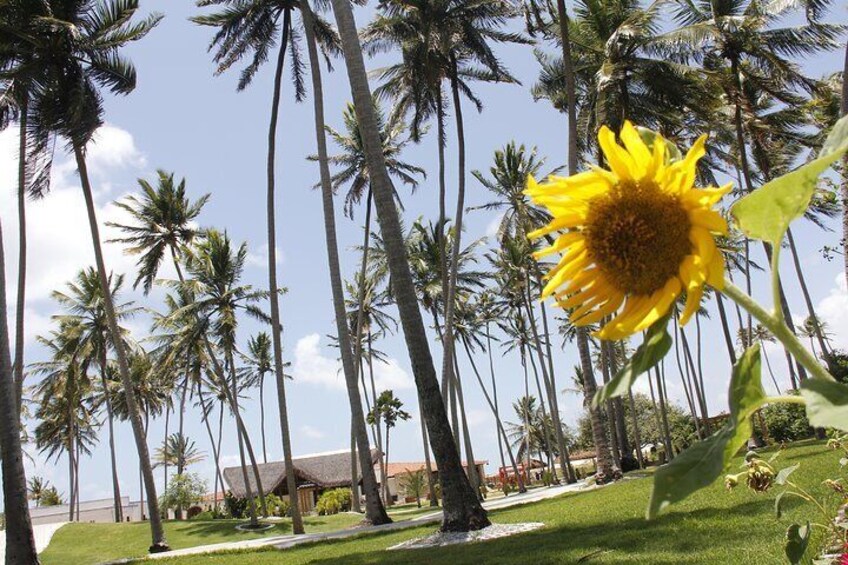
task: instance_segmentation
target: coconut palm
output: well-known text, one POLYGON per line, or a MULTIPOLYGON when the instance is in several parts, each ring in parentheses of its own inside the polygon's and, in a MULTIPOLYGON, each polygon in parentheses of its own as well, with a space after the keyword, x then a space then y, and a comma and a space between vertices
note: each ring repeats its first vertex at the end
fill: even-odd
MULTIPOLYGON (((367 421, 372 424, 378 420, 383 421, 386 427, 385 444, 385 452, 383 456, 385 462, 385 466, 388 466, 389 458, 390 430, 396 426, 398 420, 406 421, 410 419, 411 415, 402 409, 403 403, 394 395, 392 390, 385 390, 380 393, 372 410, 367 416, 367 421)), ((389 505, 390 497, 388 482, 384 480, 383 487, 383 496, 389 505)))
POLYGON ((68 457, 70 502, 69 509, 69 520, 74 520, 74 509, 79 503, 78 479, 80 453, 89 454, 96 441, 95 395, 93 382, 76 353, 79 349, 80 337, 83 333, 77 321, 59 321, 59 327, 46 336, 38 336, 38 341, 50 354, 50 360, 31 365, 32 372, 43 377, 36 390, 38 405, 35 416, 40 421, 35 431, 36 446, 50 458, 57 458, 65 453, 68 457))
POLYGON ((323 90, 314 23, 315 18, 307 0, 300 3, 309 57, 313 89, 314 113, 326 244, 328 257, 331 290, 338 338, 344 375, 351 409, 352 424, 362 476, 362 486, 366 501, 366 520, 376 525, 392 522, 379 499, 378 487, 370 455, 370 449, 362 406, 354 357, 345 310, 344 295, 339 258, 332 185, 328 160, 324 114, 323 90))
POLYGON ((444 515, 442 531, 464 531, 482 528, 489 524, 488 518, 469 482, 461 463, 441 396, 424 324, 420 313, 390 179, 387 170, 360 43, 352 8, 346 0, 331 0, 343 49, 348 77, 369 169, 375 207, 386 246, 387 263, 392 281, 393 295, 397 303, 419 397, 419 403, 427 423, 427 429, 440 474, 444 515))
POLYGON ((202 461, 206 458, 205 454, 199 451, 195 445, 195 442, 189 438, 178 433, 169 436, 160 447, 156 448, 155 453, 154 460, 157 466, 168 464, 179 469, 184 469, 191 465, 202 461))
POLYGON ((249 453, 258 495, 264 511, 264 493, 257 469, 252 447, 240 416, 238 402, 238 378, 235 365, 235 356, 237 340, 238 314, 242 312, 266 322, 268 317, 258 308, 257 303, 269 297, 267 292, 254 290, 251 286, 240 284, 248 249, 245 244, 234 247, 227 234, 209 229, 203 241, 197 244, 186 257, 186 266, 188 277, 181 287, 192 290, 196 300, 187 306, 185 313, 198 317, 214 338, 223 355, 224 366, 229 376, 230 404, 237 422, 237 432, 242 473, 250 502, 251 524, 258 524, 245 457, 245 446, 249 453))
MULTIPOLYGON (((148 491, 155 494, 155 486, 141 418, 137 411, 132 393, 126 352, 120 340, 120 333, 109 293, 108 272, 104 262, 91 185, 86 162, 86 148, 103 122, 103 102, 100 90, 104 88, 115 94, 129 94, 136 86, 137 76, 132 63, 121 54, 121 49, 129 43, 143 38, 162 18, 155 13, 140 21, 132 21, 138 9, 138 0, 115 0, 93 3, 67 0, 38 3, 42 18, 48 19, 52 24, 34 26, 32 32, 20 38, 20 46, 31 60, 41 65, 44 84, 37 97, 29 102, 38 118, 37 131, 53 133, 67 140, 74 155, 86 204, 97 270, 104 297, 104 306, 122 381, 135 415, 131 419, 136 447, 143 464, 148 491)), ((168 549, 162 529, 157 497, 151 495, 148 500, 152 539, 151 552, 168 549)))
POLYGON ((41 505, 41 501, 46 492, 49 488, 49 481, 46 480, 39 476, 33 476, 28 482, 29 499, 35 502, 37 507, 41 505))
MULTIPOLYGON (((82 365, 82 369, 86 372, 89 366, 97 365, 100 375, 100 390, 101 400, 106 409, 109 434, 109 441, 112 478, 114 519, 118 523, 123 522, 123 513, 117 467, 117 458, 114 433, 114 416, 107 375, 110 351, 114 350, 110 340, 109 329, 98 275, 94 269, 90 267, 79 272, 75 280, 68 283, 66 292, 54 291, 51 296, 66 312, 53 318, 59 321, 73 324, 77 332, 77 349, 74 353, 82 365)), ((115 316, 119 323, 125 322, 141 310, 130 301, 121 303, 118 296, 122 289, 124 279, 122 275, 115 276, 110 273, 109 278, 110 297, 115 307, 115 316)), ((124 327, 119 327, 122 337, 123 347, 128 351, 131 346, 129 333, 124 327)))
POLYGON ((272 344, 270 336, 265 332, 261 332, 248 340, 248 346, 246 354, 241 355, 243 365, 239 370, 239 380, 247 387, 255 387, 259 389, 260 418, 260 425, 262 440, 263 462, 267 464, 267 452, 265 432, 264 385, 266 376, 273 371, 272 358, 272 344))
MULTIPOLYGON (((300 32, 291 24, 294 12, 300 10, 304 25, 310 27, 302 31, 313 39, 307 39, 307 50, 313 41, 320 47, 326 56, 338 53, 338 37, 330 25, 297 0, 196 0, 197 7, 223 6, 218 12, 193 18, 193 22, 218 29, 209 46, 210 51, 215 50, 214 60, 217 65, 216 74, 224 73, 246 57, 251 59, 241 73, 237 88, 240 92, 248 87, 263 64, 267 61, 273 50, 278 49, 268 133, 267 164, 267 234, 270 302, 275 375, 276 379, 284 457, 287 471, 287 486, 290 492, 296 491, 296 481, 292 470, 290 436, 285 397, 285 385, 280 334, 281 326, 278 298, 275 194, 276 184, 276 141, 282 85, 282 77, 287 51, 290 50, 293 85, 297 102, 306 97, 299 43, 300 32)), ((293 531, 297 534, 305 533, 297 502, 292 500, 293 531)))

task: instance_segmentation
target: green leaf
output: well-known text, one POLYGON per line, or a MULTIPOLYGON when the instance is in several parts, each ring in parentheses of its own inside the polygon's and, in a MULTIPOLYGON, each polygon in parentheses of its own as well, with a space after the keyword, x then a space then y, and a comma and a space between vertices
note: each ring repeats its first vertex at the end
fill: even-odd
POLYGON ((774 507, 776 518, 779 519, 782 517, 782 512, 781 503, 784 497, 787 493, 787 491, 781 491, 777 496, 774 503, 774 507))
POLYGON ((672 343, 672 338, 666 330, 668 321, 670 316, 667 315, 656 322, 648 329, 645 339, 627 363, 608 383, 597 390, 593 399, 593 405, 597 406, 610 399, 621 396, 627 393, 640 375, 646 372, 656 365, 670 350, 672 343))
POLYGON ((692 493, 713 483, 722 473, 725 467, 724 456, 729 444, 734 438, 735 429, 725 427, 706 439, 695 444, 673 459, 669 464, 659 467, 655 473, 653 488, 647 514, 647 519, 653 519, 668 506, 684 499, 692 493))
POLYGON ((839 429, 843 431, 848 431, 848 386, 837 382, 812 378, 804 381, 800 388, 800 394, 806 402, 806 411, 808 419, 813 427, 830 427, 839 429))
POLYGON ((713 483, 729 466, 732 459, 751 436, 753 429, 749 416, 766 401, 761 382, 760 348, 758 344, 747 349, 734 367, 729 390, 730 418, 726 426, 708 438, 692 446, 670 462, 656 471, 652 493, 647 514, 648 519, 654 518, 666 507, 685 498, 692 493, 713 483))
POLYGON ((842 117, 833 128, 818 157, 814 160, 785 175, 771 181, 737 201, 731 208, 731 213, 740 229, 749 237, 779 245, 790 223, 804 214, 816 189, 818 177, 848 150, 848 117, 842 117))
POLYGON ((809 522, 804 527, 797 524, 792 524, 788 529, 786 534, 785 553, 788 559, 792 565, 800 564, 809 544, 811 530, 809 522))
POLYGON ((787 481, 789 476, 800 467, 800 464, 796 464, 794 465, 780 470, 776 476, 775 481, 776 485, 785 485, 787 481))

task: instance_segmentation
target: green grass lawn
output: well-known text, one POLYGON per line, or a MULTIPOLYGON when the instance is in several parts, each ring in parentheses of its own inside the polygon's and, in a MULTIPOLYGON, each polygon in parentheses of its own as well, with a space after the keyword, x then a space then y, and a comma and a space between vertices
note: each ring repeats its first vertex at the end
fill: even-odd
MULTIPOLYGON (((83 523, 66 525, 55 534, 49 546, 41 555, 43 565, 93 565, 122 558, 144 556, 150 543, 150 529, 147 523, 136 522, 124 524, 95 524, 83 523)), ((173 549, 178 549, 202 545, 246 540, 290 534, 292 524, 288 521, 278 522, 274 528, 261 532, 242 532, 234 528, 244 520, 217 520, 213 521, 170 521, 165 523, 166 535, 169 543, 173 549)), ((354 526, 362 520, 359 516, 345 513, 332 516, 309 516, 304 518, 306 531, 311 533, 338 530, 354 526)))
MULTIPOLYGON (((557 563, 584 563, 673 565, 694 564, 782 563, 784 531, 789 524, 816 518, 811 509, 794 499, 787 501, 782 520, 774 517, 773 504, 780 487, 761 495, 742 488, 727 492, 720 482, 699 492, 653 522, 644 521, 644 513, 650 493, 651 478, 624 481, 596 491, 566 495, 546 501, 490 513, 493 520, 501 523, 540 521, 546 524, 543 529, 514 537, 467 546, 401 552, 386 554, 385 547, 435 531, 432 525, 382 534, 365 534, 353 539, 322 542, 281 551, 269 550, 167 559, 162 565, 284 565, 306 563, 342 563, 354 565, 386 562, 418 564, 443 563, 458 564, 557 563)), ((44 564, 90 565, 110 557, 140 555, 147 542, 147 530, 140 524, 130 537, 128 526, 76 525, 62 528, 45 554, 44 564)), ((777 468, 803 463, 792 479, 815 493, 825 493, 822 480, 840 476, 839 457, 817 441, 790 447, 776 462, 777 468)), ((176 548, 235 539, 230 529, 207 524, 193 532, 190 524, 169 523, 169 540, 176 548)))

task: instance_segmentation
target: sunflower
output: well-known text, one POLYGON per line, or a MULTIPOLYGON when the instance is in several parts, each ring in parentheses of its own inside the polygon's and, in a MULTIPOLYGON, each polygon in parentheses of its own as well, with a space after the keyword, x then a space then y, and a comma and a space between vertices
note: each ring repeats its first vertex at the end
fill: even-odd
POLYGON ((695 188, 696 166, 705 153, 706 136, 700 137, 684 157, 673 161, 669 158, 670 146, 657 134, 650 148, 632 124, 626 121, 620 133, 621 146, 610 129, 602 127, 597 136, 610 170, 595 166, 588 171, 568 177, 551 176, 543 185, 529 177, 526 192, 533 202, 546 208, 553 218, 548 225, 527 235, 532 239, 558 233, 552 245, 535 253, 536 258, 560 252, 562 257, 546 276, 543 298, 553 295, 560 306, 571 311, 570 320, 574 325, 583 326, 614 316, 596 335, 604 339, 621 339, 648 328, 667 313, 677 298, 685 291, 686 303, 678 322, 683 326, 698 309, 705 284, 721 290, 724 282, 724 258, 716 246, 713 234, 727 234, 727 222, 713 207, 731 188, 730 184, 720 188, 695 188))

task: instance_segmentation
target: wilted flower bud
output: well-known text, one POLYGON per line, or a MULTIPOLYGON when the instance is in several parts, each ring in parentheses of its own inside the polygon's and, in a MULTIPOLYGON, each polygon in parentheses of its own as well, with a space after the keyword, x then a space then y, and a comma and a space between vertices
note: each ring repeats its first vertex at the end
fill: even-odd
POLYGON ((747 486, 756 492, 766 492, 772 486, 775 475, 773 470, 770 465, 759 459, 752 459, 749 463, 747 475, 747 486))
POLYGON ((731 490, 738 485, 738 475, 725 475, 725 486, 727 490, 731 490))

